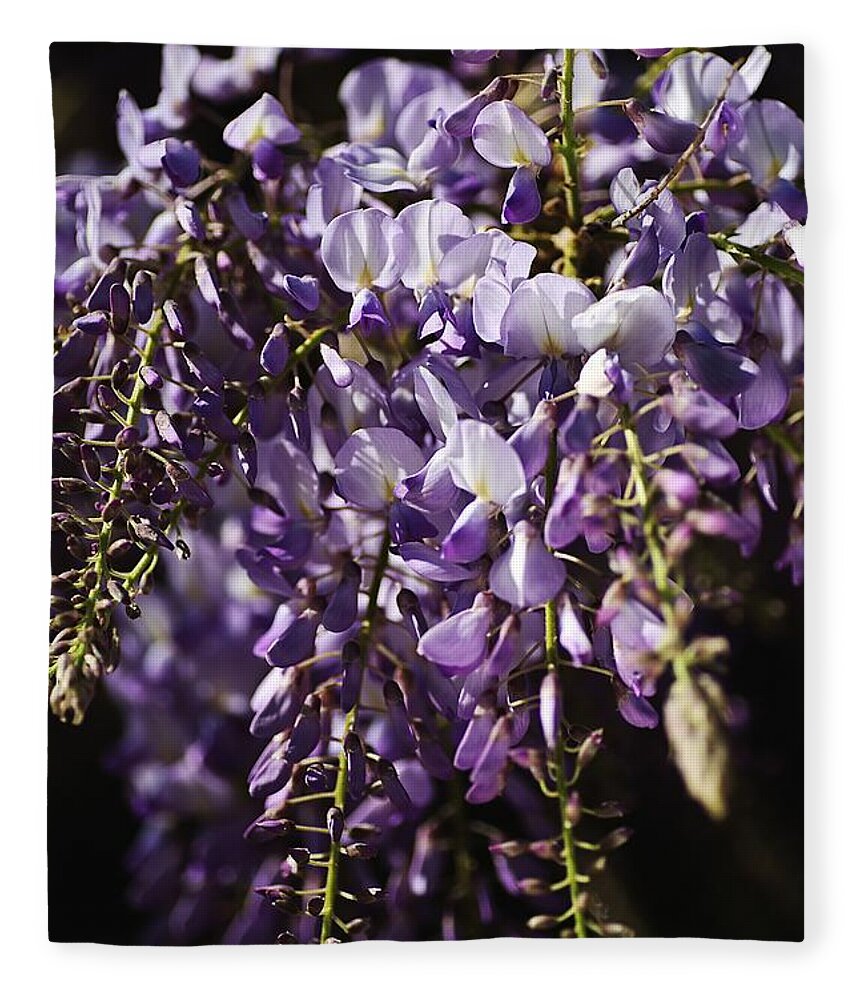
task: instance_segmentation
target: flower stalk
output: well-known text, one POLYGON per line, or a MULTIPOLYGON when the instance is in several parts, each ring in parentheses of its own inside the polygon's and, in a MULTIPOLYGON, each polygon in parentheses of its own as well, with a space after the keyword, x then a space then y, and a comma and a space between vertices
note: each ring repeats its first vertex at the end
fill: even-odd
MULTIPOLYGON (((566 876, 566 882, 570 898, 570 907, 565 916, 573 915, 576 937, 586 937, 585 919, 583 909, 579 904, 579 880, 572 821, 568 813, 569 787, 565 746, 564 699, 562 695, 553 761, 555 789, 560 818, 562 847, 566 876)), ((544 606, 546 665, 547 670, 557 675, 561 686, 561 661, 559 648, 558 615, 554 598, 544 606)), ((557 474, 557 434, 552 434, 545 470, 546 488, 546 507, 550 507, 555 489, 557 474)))
MULTIPOLYGON (((379 593, 388 563, 390 536, 387 527, 383 534, 369 590, 367 608, 359 629, 358 641, 360 652, 360 668, 362 678, 366 669, 370 648, 373 626, 378 607, 379 593)), ((339 890, 341 850, 340 843, 332 839, 329 851, 323 908, 321 914, 320 943, 325 943, 332 938, 333 925, 337 922, 336 907, 339 890)), ((334 807, 345 813, 347 802, 347 758, 342 740, 338 757, 337 774, 334 792, 334 807)), ((344 737, 356 727, 360 701, 356 699, 356 703, 347 713, 344 722, 344 737)))
POLYGON ((575 114, 573 105, 574 60, 576 49, 564 49, 562 69, 559 78, 559 94, 561 125, 561 133, 559 147, 562 158, 564 177, 564 189, 566 212, 574 237, 570 250, 569 263, 569 273, 576 274, 576 246, 575 235, 582 226, 582 214, 580 194, 578 163, 578 146, 575 128, 575 114))

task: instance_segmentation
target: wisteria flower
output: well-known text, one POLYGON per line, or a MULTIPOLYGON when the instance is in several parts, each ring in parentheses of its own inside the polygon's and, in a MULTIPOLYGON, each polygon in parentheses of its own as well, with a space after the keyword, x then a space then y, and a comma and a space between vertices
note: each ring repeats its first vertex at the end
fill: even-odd
POLYGON ((254 174, 259 180, 281 178, 285 168, 285 159, 279 147, 296 143, 301 137, 300 131, 288 118, 281 104, 270 94, 266 93, 256 102, 227 125, 223 133, 224 142, 232 148, 248 153, 252 158, 254 174))
POLYGON ((508 100, 491 103, 479 113, 472 130, 472 138, 476 151, 486 160, 495 166, 508 169, 513 168, 515 172, 509 184, 502 211, 503 221, 510 223, 528 223, 540 213, 541 203, 536 178, 540 169, 550 164, 551 152, 546 135, 519 107, 508 100))

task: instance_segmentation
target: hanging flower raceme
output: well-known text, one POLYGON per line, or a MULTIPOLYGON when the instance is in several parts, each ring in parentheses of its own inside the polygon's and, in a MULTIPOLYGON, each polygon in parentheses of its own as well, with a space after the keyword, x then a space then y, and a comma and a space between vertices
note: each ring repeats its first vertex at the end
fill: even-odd
MULTIPOLYGON (((755 96, 770 56, 756 48, 734 66, 711 52, 634 49, 647 63, 632 96, 612 52, 553 50, 521 61, 492 50, 456 50, 448 68, 387 57, 346 66, 338 52, 236 48, 226 59, 169 45, 151 108, 123 90, 117 105, 118 172, 62 175, 57 181, 55 455, 50 704, 58 717, 79 723, 105 676, 122 708, 124 735, 114 762, 142 828, 130 863, 135 900, 152 912, 158 940, 313 941, 520 934, 582 936, 622 933, 599 900, 606 857, 631 831, 602 825, 621 814, 613 783, 625 780, 624 749, 661 727, 683 782, 666 783, 663 807, 684 789, 714 819, 731 808, 732 660, 726 637, 754 627, 741 602, 778 572, 799 583, 803 572, 803 128, 791 107, 755 96), (302 131, 290 119, 292 69, 336 74, 343 119, 315 120, 316 97, 296 93, 302 131), (200 117, 240 98, 245 109, 222 130, 232 161, 200 117), (602 767, 604 744, 617 764, 602 767)), ((782 585, 768 615, 789 602, 782 585)))

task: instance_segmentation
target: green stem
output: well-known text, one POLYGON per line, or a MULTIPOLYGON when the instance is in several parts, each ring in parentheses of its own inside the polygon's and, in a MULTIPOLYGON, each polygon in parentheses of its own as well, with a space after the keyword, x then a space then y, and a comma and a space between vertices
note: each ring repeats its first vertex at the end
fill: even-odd
POLYGON ((561 74, 559 78, 559 93, 561 128, 561 140, 559 146, 563 161, 565 201, 568 218, 574 232, 578 231, 582 224, 578 169, 578 152, 575 128, 575 112, 573 107, 574 49, 565 49, 561 74))
POLYGON ((626 423, 624 435, 631 464, 632 479, 634 486, 634 497, 642 512, 643 533, 656 588, 662 599, 669 597, 668 582, 668 569, 660 541, 657 522, 654 516, 647 484, 645 458, 635 428, 626 423))
MULTIPOLYGON (((78 629, 78 636, 70 651, 70 655, 77 669, 81 670, 89 647, 89 635, 98 625, 97 606, 103 595, 109 572, 107 553, 112 537, 113 521, 102 519, 98 537, 98 548, 93 557, 93 568, 96 578, 87 596, 84 610, 78 629)), ((135 426, 140 417, 146 385, 140 374, 143 368, 152 364, 159 345, 159 334, 165 319, 161 312, 147 332, 147 340, 141 354, 141 362, 136 373, 134 385, 126 409, 124 420, 126 426, 135 426)), ((124 455, 120 450, 117 454, 112 472, 112 482, 108 491, 109 500, 116 500, 120 495, 123 483, 123 469, 124 455)))
MULTIPOLYGON (((559 723, 555 738, 554 765, 555 781, 567 882, 570 898, 570 910, 574 915, 576 936, 582 938, 586 936, 584 914, 579 904, 579 883, 572 823, 567 814, 569 791, 565 753, 564 713, 563 708, 559 715, 559 723)), ((557 608, 553 598, 544 606, 546 665, 548 671, 556 673, 561 687, 561 679, 557 608)), ((551 505, 557 481, 557 434, 551 436, 549 451, 545 468, 545 497, 547 511, 551 505)))
POLYGON ((285 373, 294 371, 297 366, 310 355, 324 337, 332 328, 328 326, 324 326, 308 335, 291 354, 285 373))
MULTIPOLYGON (((358 638, 362 676, 366 668, 373 626, 378 606, 379 592, 388 562, 390 537, 387 527, 383 535, 368 595, 367 607, 360 628, 358 638)), ((321 915, 320 943, 325 943, 332 935, 333 924, 337 921, 335 912, 339 888, 340 844, 332 841, 329 852, 323 909, 321 915)), ((334 806, 345 812, 347 801, 347 766, 346 757, 342 742, 338 757, 338 769, 334 793, 334 806)), ((360 698, 344 718, 344 736, 356 727, 360 698)))
POLYGON ((645 458, 635 429, 627 412, 623 418, 625 440, 631 467, 631 475, 635 499, 641 510, 641 522, 646 550, 651 567, 655 587, 659 597, 660 612, 667 629, 664 653, 676 676, 688 675, 690 664, 689 651, 685 649, 675 609, 674 597, 669 577, 668 565, 659 534, 659 529, 648 487, 645 458))
POLYGON ((454 841, 454 884, 451 895, 452 900, 458 908, 462 922, 457 936, 467 940, 480 938, 481 925, 473 882, 475 865, 472 852, 469 846, 469 829, 467 821, 465 797, 467 786, 462 773, 458 772, 455 780, 449 783, 454 841))
POLYGON ((721 234, 710 234, 710 238, 717 248, 724 251, 741 263, 753 264, 762 270, 770 272, 786 280, 804 286, 804 272, 787 261, 769 255, 759 250, 743 247, 721 234))

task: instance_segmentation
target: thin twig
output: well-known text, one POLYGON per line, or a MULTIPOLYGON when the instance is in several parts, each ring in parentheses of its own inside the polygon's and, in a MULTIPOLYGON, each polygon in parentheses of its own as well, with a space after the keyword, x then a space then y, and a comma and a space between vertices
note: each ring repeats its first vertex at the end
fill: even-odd
POLYGON ((641 201, 615 218, 612 223, 613 226, 623 226, 640 214, 659 198, 662 193, 681 173, 703 143, 709 128, 730 87, 735 75, 747 59, 743 58, 733 64, 719 93, 692 141, 669 171, 654 187, 649 190, 641 201))

